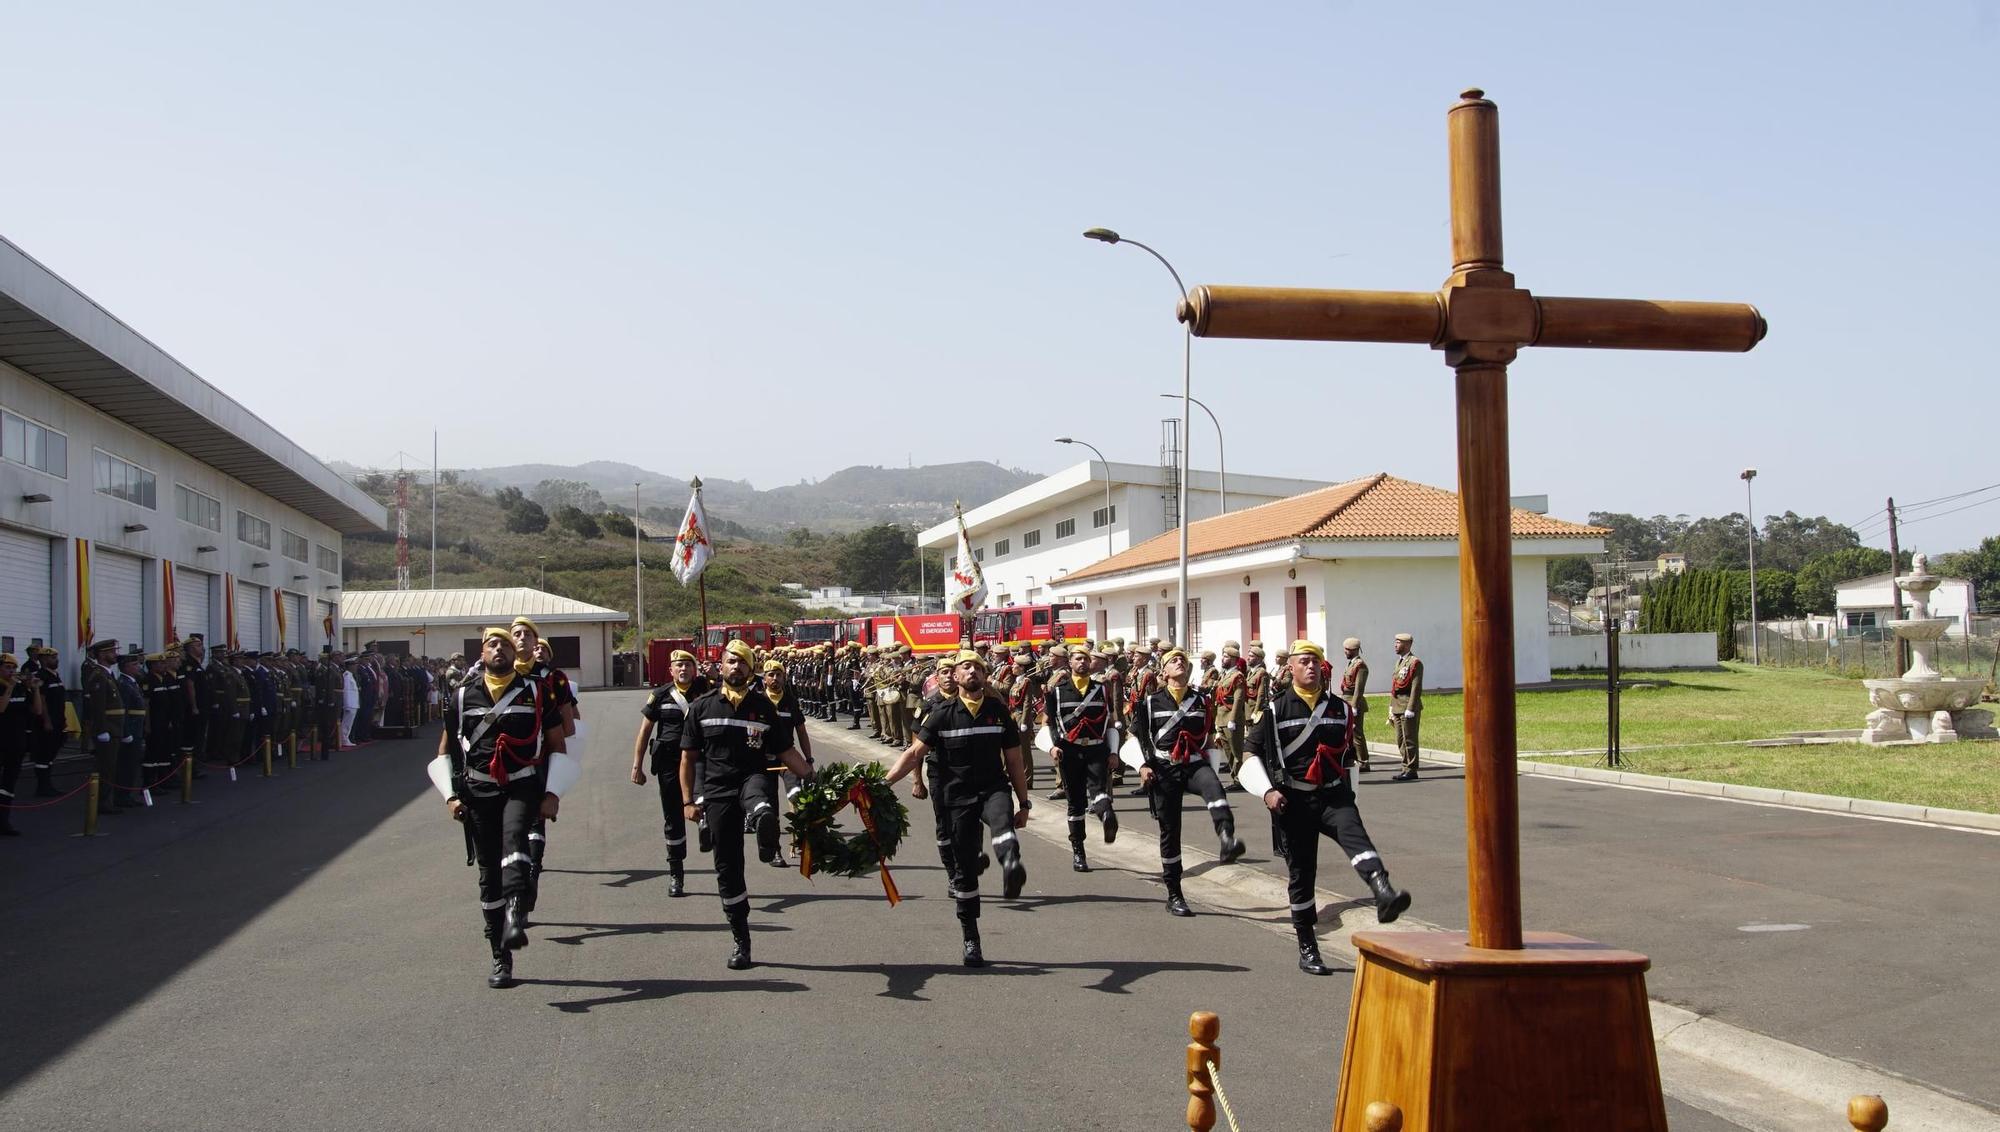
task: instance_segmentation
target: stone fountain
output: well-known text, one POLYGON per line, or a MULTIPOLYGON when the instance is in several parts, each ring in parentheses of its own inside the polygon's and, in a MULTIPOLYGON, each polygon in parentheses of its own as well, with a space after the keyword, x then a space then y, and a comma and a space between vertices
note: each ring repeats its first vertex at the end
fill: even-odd
POLYGON ((1932 664, 1931 653, 1954 619, 1929 616, 1929 595, 1944 580, 1929 573, 1925 554, 1915 555, 1911 574, 1894 578, 1894 583, 1909 596, 1910 617, 1886 622, 1897 638, 1909 642, 1911 665, 1899 678, 1863 680, 1874 710, 1869 713, 1861 739, 1872 744, 1904 742, 1954 742, 1960 737, 1954 718, 1978 702, 1986 684, 1982 678, 1943 677, 1932 664))

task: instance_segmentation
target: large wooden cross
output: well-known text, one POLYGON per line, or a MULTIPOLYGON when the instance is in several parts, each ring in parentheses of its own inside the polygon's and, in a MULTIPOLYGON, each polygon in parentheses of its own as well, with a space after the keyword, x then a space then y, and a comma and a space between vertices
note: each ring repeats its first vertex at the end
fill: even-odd
POLYGON ((1352 291, 1222 286, 1197 286, 1182 304, 1181 318, 1203 337, 1415 343, 1441 350, 1456 373, 1458 480, 1461 533, 1460 574, 1464 658, 1470 945, 1489 949, 1522 949, 1517 800, 1507 367, 1522 346, 1747 352, 1765 336, 1766 324, 1755 308, 1742 304, 1538 297, 1519 287, 1503 266, 1497 106, 1472 88, 1448 111, 1453 271, 1437 292, 1352 291))

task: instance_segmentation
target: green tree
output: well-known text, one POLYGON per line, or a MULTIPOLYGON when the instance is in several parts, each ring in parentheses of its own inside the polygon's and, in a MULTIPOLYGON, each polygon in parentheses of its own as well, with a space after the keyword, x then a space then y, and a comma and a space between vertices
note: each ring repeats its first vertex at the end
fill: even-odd
POLYGON ((843 541, 837 557, 840 573, 844 583, 860 591, 891 590, 897 588, 903 578, 915 572, 915 539, 909 529, 892 524, 880 524, 850 534, 843 541))
POLYGON ((1971 580, 1975 589, 1975 600, 1982 611, 2000 606, 2000 536, 1989 536, 1982 540, 1978 548, 1939 555, 1931 568, 1933 572, 1971 580))
POLYGON ((1803 614, 1831 615, 1835 611, 1836 587, 1840 582, 1890 571, 1890 557, 1887 551, 1871 547, 1855 546, 1819 554, 1807 562, 1798 570, 1795 603, 1803 614))
POLYGON ((1697 519, 1690 524, 1682 538, 1680 548, 1685 555, 1689 569, 1713 570, 1747 569, 1749 528, 1742 513, 1731 513, 1722 517, 1697 519))
POLYGON ((621 539, 629 539, 635 536, 636 531, 633 521, 626 515, 616 512, 606 512, 598 517, 598 523, 605 533, 621 539))
POLYGON ((549 524, 549 517, 540 505, 530 500, 521 500, 518 505, 506 511, 505 526, 508 531, 516 533, 539 533, 545 530, 549 524))
POLYGON ((595 539, 602 536, 602 531, 594 516, 574 506, 562 505, 554 509, 552 517, 557 524, 575 532, 585 539, 595 539))
POLYGON ((1764 565, 1795 572, 1815 557, 1843 549, 1858 547, 1861 541, 1852 529, 1822 516, 1807 518, 1787 510, 1782 516, 1767 516, 1757 549, 1760 576, 1764 565))
POLYGON ((1593 584, 1594 574, 1589 559, 1583 556, 1562 556, 1549 559, 1547 566, 1547 583, 1550 594, 1572 604, 1585 600, 1593 584))

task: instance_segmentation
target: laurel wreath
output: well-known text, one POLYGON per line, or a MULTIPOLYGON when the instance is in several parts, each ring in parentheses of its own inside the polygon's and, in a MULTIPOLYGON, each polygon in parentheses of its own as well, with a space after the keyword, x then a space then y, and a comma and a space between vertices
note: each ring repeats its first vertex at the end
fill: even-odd
POLYGON ((819 769, 813 777, 803 783, 787 819, 789 830, 799 851, 801 872, 808 877, 820 873, 843 877, 861 877, 879 870, 885 861, 893 858, 908 827, 908 812, 886 780, 884 768, 875 762, 856 765, 833 763, 819 769), (862 813, 864 829, 850 835, 833 825, 838 814, 852 805, 862 813))

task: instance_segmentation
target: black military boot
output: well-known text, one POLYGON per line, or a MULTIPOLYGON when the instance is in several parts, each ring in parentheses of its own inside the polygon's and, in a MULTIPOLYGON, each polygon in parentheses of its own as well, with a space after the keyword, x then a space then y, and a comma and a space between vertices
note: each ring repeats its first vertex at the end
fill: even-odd
POLYGON ((1194 914, 1185 900, 1182 890, 1180 874, 1177 870, 1164 878, 1167 889, 1166 908, 1170 915, 1183 918, 1192 917, 1194 914))
POLYGON ((1217 824, 1220 862, 1226 864, 1242 857, 1247 850, 1246 844, 1235 836, 1233 820, 1225 818, 1217 824))
POLYGON ((669 885, 669 898, 680 898, 685 896, 684 863, 680 860, 670 860, 668 865, 669 885))
POLYGON ((986 965, 982 950, 976 916, 961 912, 959 916, 962 928, 962 964, 970 968, 980 968, 986 965))
POLYGON ((1072 865, 1074 872, 1085 873, 1091 871, 1087 861, 1084 848, 1081 843, 1072 843, 1072 865))
POLYGON ((493 966, 486 983, 491 989, 502 989, 514 985, 511 954, 502 944, 505 912, 501 909, 482 909, 485 925, 484 933, 489 945, 493 966))
POLYGON ((1323 976, 1332 974, 1332 970, 1323 962, 1312 923, 1294 923, 1299 953, 1299 967, 1304 973, 1323 976))
POLYGON ((849 728, 851 730, 857 730, 861 729, 861 722, 859 716, 855 716, 849 728))
POLYGON ((729 906, 727 914, 733 941, 733 948, 726 962, 728 969, 743 970, 753 965, 747 903, 729 906))
POLYGON ((526 932, 528 913, 525 896, 517 895, 508 898, 504 911, 505 917, 502 930, 501 943, 506 950, 517 950, 528 945, 529 941, 526 932))
POLYGON ((1119 817, 1107 799, 1105 807, 1101 815, 1103 841, 1107 844, 1115 843, 1119 830, 1119 817))
POLYGON ((36 765, 35 769, 36 789, 35 796, 45 798, 61 796, 54 783, 51 766, 36 765))
POLYGON ((1408 891, 1399 891, 1391 884, 1385 870, 1379 870, 1367 876, 1367 881, 1375 896, 1378 923, 1391 923, 1410 907, 1412 899, 1408 891))
POLYGON ((1002 864, 1003 880, 1003 896, 1010 900, 1018 899, 1025 885, 1027 872, 1017 853, 1003 856, 1002 864))

